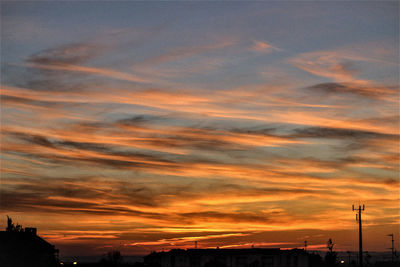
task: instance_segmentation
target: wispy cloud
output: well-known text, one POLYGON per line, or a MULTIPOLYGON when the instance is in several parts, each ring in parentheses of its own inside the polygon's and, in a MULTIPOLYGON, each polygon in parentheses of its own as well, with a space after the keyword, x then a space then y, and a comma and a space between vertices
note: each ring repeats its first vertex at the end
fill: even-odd
POLYGON ((129 73, 121 72, 109 69, 101 68, 97 68, 78 65, 68 64, 62 63, 40 64, 34 63, 36 64, 28 64, 30 63, 22 65, 31 68, 37 68, 45 70, 57 71, 61 71, 78 72, 94 75, 103 76, 109 78, 125 81, 139 83, 145 83, 149 81, 144 78, 141 78, 133 74, 129 73))
POLYGON ((264 41, 258 41, 254 40, 251 48, 253 51, 267 53, 271 53, 274 51, 281 51, 281 49, 275 46, 268 42, 264 41))
POLYGON ((136 63, 140 66, 143 65, 152 65, 159 64, 171 61, 174 61, 194 56, 204 53, 211 52, 217 50, 223 49, 234 45, 236 42, 235 38, 228 38, 228 39, 216 41, 215 43, 193 46, 187 46, 177 47, 169 50, 165 52, 160 55, 153 57, 143 62, 136 63))
POLYGON ((290 59, 289 62, 295 66, 303 70, 312 74, 330 79, 337 82, 352 82, 358 84, 368 84, 369 81, 361 79, 357 79, 356 76, 359 72, 359 71, 354 63, 357 62, 366 62, 370 59, 362 57, 351 55, 344 54, 339 51, 319 51, 317 52, 310 52, 301 54, 295 57, 290 59))

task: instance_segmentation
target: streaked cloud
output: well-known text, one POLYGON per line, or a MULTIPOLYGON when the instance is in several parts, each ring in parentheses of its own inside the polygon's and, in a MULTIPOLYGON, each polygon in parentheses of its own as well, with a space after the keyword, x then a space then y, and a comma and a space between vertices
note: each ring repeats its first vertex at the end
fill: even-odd
POLYGON ((380 99, 384 100, 391 101, 389 98, 397 97, 398 93, 396 86, 391 87, 375 86, 360 86, 356 84, 326 83, 314 85, 307 89, 328 94, 350 94, 362 96, 370 98, 380 99))

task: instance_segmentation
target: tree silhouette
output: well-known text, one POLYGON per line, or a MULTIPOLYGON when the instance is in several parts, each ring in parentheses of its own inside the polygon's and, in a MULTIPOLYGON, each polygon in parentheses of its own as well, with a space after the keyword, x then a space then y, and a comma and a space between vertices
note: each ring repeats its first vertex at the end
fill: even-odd
POLYGON ((14 224, 12 221, 12 220, 7 214, 7 226, 6 231, 9 232, 23 232, 24 230, 24 228, 20 225, 19 224, 15 225, 14 224))
POLYGON ((120 252, 121 251, 111 251, 104 255, 101 261, 102 266, 108 266, 113 267, 122 266, 123 258, 120 252))
POLYGON ((337 253, 333 251, 334 245, 334 244, 331 238, 330 237, 327 243, 328 252, 327 253, 325 256, 325 266, 329 267, 333 267, 336 266, 337 260, 337 253))

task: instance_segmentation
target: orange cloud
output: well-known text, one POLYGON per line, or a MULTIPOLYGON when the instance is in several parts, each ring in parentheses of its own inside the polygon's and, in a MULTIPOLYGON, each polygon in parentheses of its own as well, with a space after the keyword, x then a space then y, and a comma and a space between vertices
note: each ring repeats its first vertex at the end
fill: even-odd
POLYGON ((266 53, 270 53, 274 51, 279 51, 282 50, 274 46, 268 42, 262 41, 258 41, 254 40, 253 43, 252 50, 254 51, 266 53))

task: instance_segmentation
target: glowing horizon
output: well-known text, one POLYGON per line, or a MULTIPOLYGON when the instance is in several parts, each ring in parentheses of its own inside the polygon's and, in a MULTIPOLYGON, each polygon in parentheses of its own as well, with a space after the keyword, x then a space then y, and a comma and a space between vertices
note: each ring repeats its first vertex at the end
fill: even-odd
POLYGON ((306 239, 310 249, 326 249, 327 239, 332 238, 338 251, 358 250, 358 232, 352 205, 365 204, 364 223, 364 250, 383 251, 390 246, 387 234, 399 235, 400 216, 399 211, 399 24, 399 2, 238 2, 230 3, 208 2, 3 2, 1 6, 1 150, 0 227, 5 228, 6 214, 25 227, 38 227, 38 234, 60 249, 61 255, 99 255, 115 248, 125 254, 144 254, 156 250, 193 247, 196 240, 200 248, 226 248, 261 247, 302 248, 306 239))

